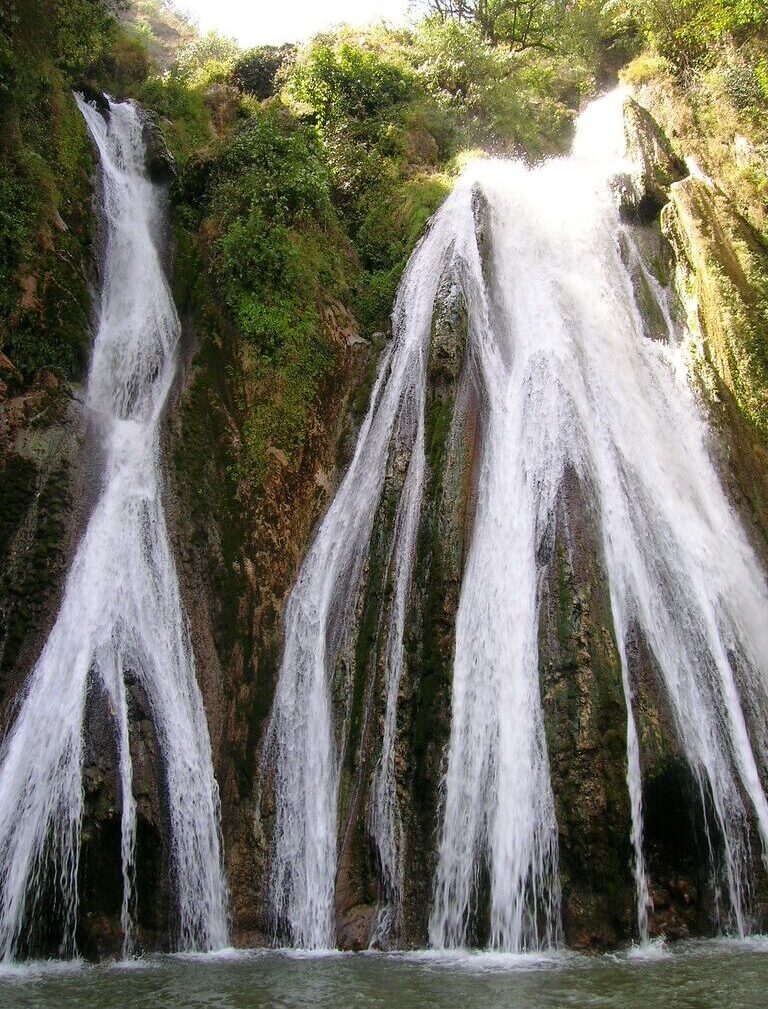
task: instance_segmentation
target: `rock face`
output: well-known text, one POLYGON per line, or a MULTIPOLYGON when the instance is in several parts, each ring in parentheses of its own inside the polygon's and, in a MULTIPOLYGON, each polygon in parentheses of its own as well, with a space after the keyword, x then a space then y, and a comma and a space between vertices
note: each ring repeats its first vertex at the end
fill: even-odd
MULTIPOLYGON (((98 489, 99 454, 82 409, 83 390, 52 372, 43 371, 22 391, 15 391, 19 378, 1 357, 5 381, 0 391, 0 479, 4 487, 0 539, 0 715, 4 732, 12 722, 16 701, 56 619, 66 577, 76 544, 83 532, 98 489)), ((114 726, 106 699, 93 684, 88 696, 86 745, 83 770, 85 808, 78 882, 81 904, 76 941, 82 954, 95 958, 119 955, 121 948, 120 792, 114 726)), ((137 881, 139 889, 139 943, 145 948, 163 948, 167 943, 167 831, 163 822, 162 776, 148 706, 135 683, 129 689, 133 728, 131 742, 135 774, 138 822, 137 845, 137 881)), ((35 926, 25 950, 31 955, 58 955, 60 936, 55 907, 44 898, 37 905, 35 926)))
POLYGON ((620 663, 614 639, 608 586, 601 569, 601 548, 596 538, 587 497, 574 472, 567 473, 546 570, 540 618, 540 670, 542 698, 559 833, 564 927, 567 943, 579 948, 607 948, 631 933, 633 890, 630 868, 630 810, 625 778, 626 752, 626 712, 622 688, 620 663))
POLYGON ((84 431, 80 402, 81 391, 52 372, 41 372, 30 386, 18 389, 19 377, 6 359, 1 359, 3 384, 0 388, 0 479, 3 485, 3 505, 0 526, 0 683, 4 709, 14 696, 42 646, 45 633, 53 621, 75 529, 79 522, 74 518, 81 441, 84 431))
POLYGON ((396 759, 399 799, 404 818, 404 911, 403 934, 392 938, 410 945, 425 945, 435 863, 439 804, 444 754, 450 730, 451 687, 456 614, 474 503, 475 466, 477 461, 479 389, 465 354, 468 331, 467 308, 456 277, 448 270, 440 281, 434 313, 428 362, 425 433, 428 474, 413 577, 412 608, 406 633, 401 722, 396 759))
MULTIPOLYGON (((223 365, 218 375, 205 344, 194 361, 172 423, 169 441, 179 554, 221 787, 235 942, 259 942, 270 937, 266 879, 272 823, 271 770, 260 758, 281 650, 280 613, 315 523, 335 483, 335 444, 350 446, 351 431, 342 421, 348 394, 360 380, 365 351, 347 333, 338 376, 325 393, 311 441, 298 468, 278 459, 257 511, 241 513, 220 450, 237 455, 239 418, 223 365)), ((611 607, 588 489, 568 472, 542 564, 539 646, 541 693, 558 824, 565 939, 577 948, 604 949, 631 939, 635 929, 629 801, 626 782, 626 712, 611 607)), ((445 750, 450 728, 455 619, 473 521, 476 471, 482 443, 482 391, 466 356, 468 312, 457 279, 447 270, 437 288, 427 372, 426 415, 427 477, 409 604, 395 746, 395 774, 404 856, 402 905, 385 942, 394 946, 423 946, 427 941, 445 750)), ((735 396, 744 388, 726 377, 727 348, 744 332, 742 315, 727 314, 738 293, 745 312, 759 306, 760 245, 737 228, 737 217, 715 227, 713 216, 727 213, 703 182, 680 178, 685 171, 660 129, 643 109, 629 102, 627 116, 639 167, 624 209, 629 221, 625 252, 648 339, 667 340, 670 320, 681 321, 694 302, 691 293, 713 270, 711 255, 728 235, 727 265, 715 271, 719 295, 696 296, 703 340, 723 343, 720 381, 733 413, 720 426, 734 446, 724 468, 735 497, 748 505, 757 542, 766 514, 762 487, 751 465, 742 465, 753 424, 735 396), (703 184, 704 210, 688 206, 703 184), (667 295, 668 313, 659 309, 659 291, 667 295)), ((341 769, 336 897, 336 939, 343 948, 365 948, 376 936, 377 908, 386 900, 370 835, 370 803, 386 702, 384 668, 393 522, 409 456, 394 443, 357 609, 356 647, 333 691, 341 769)), ((654 906, 650 933, 676 938, 710 933, 714 927, 705 811, 682 753, 657 669, 639 632, 626 647, 641 749, 646 856, 654 906)), ((486 203, 478 194, 473 203, 484 274, 494 275, 486 203)), ((482 946, 489 939, 479 924, 470 940, 482 946)), ((749 361, 738 375, 759 375, 749 361)), ((478 900, 481 907, 487 884, 480 878, 478 900)))
POLYGON ((634 171, 623 181, 620 204, 623 215, 630 220, 646 223, 654 219, 668 200, 669 187, 687 174, 685 166, 674 153, 668 140, 650 114, 629 97, 624 105, 624 119, 628 159, 636 166, 634 171))
POLYGON ((161 184, 170 184, 176 176, 176 166, 175 161, 167 146, 162 130, 151 114, 146 114, 144 123, 143 136, 146 151, 145 160, 147 173, 152 181, 161 184))
MULTIPOLYGON (((330 298, 318 314, 335 361, 308 419, 306 443, 296 459, 271 447, 264 487, 248 498, 237 478, 245 431, 244 403, 258 400, 259 389, 243 389, 237 368, 238 333, 191 314, 184 322, 186 350, 165 434, 167 513, 208 721, 222 803, 222 823, 235 943, 255 945, 272 940, 266 889, 272 820, 271 770, 261 757, 280 662, 282 610, 312 535, 345 466, 375 371, 378 334, 367 344, 346 306, 330 298)), ((558 825, 565 941, 585 950, 608 948, 634 935, 634 905, 626 767, 626 713, 608 589, 588 489, 569 471, 542 556, 539 643, 541 694, 558 825)), ((623 189, 623 211, 629 222, 624 251, 649 339, 667 339, 667 323, 654 292, 667 288, 672 315, 684 315, 700 346, 704 381, 721 437, 723 472, 759 550, 768 545, 768 249, 715 184, 689 176, 658 125, 639 104, 627 102, 627 134, 638 169, 623 189)), ((476 478, 483 437, 482 391, 467 355, 468 311, 456 277, 447 268, 438 285, 427 368, 425 501, 418 534, 396 729, 395 774, 404 856, 402 907, 387 940, 394 946, 423 946, 427 940, 445 749, 449 734, 455 620, 474 516, 476 478)), ((92 502, 95 487, 79 389, 44 371, 23 391, 13 365, 0 355, 0 467, 5 505, 0 521, 0 679, 4 720, 51 626, 71 553, 92 502)), ((386 703, 383 657, 390 595, 389 551, 398 499, 408 463, 407 451, 394 444, 358 604, 356 645, 349 670, 334 683, 341 773, 336 911, 337 943, 346 948, 366 948, 374 937, 378 906, 385 898, 369 832, 371 791, 386 703)), ((681 752, 655 667, 641 636, 635 633, 627 649, 641 750, 646 854, 655 910, 651 931, 674 939, 712 930, 706 813, 681 752)), ((89 695, 79 946, 89 957, 113 956, 120 948, 120 813, 114 734, 103 696, 89 695)), ((146 697, 130 682, 131 742, 139 820, 137 869, 140 944, 149 949, 169 946, 168 830, 164 812, 162 771, 146 697)), ((472 203, 485 276, 494 273, 487 204, 479 194, 472 203)), ((168 182, 174 166, 148 126, 148 157, 152 176, 168 182)), ((55 952, 53 929, 44 923, 34 949, 55 952)), ((479 925, 471 941, 488 941, 479 925)))
MULTIPOLYGON (((642 89, 642 98, 656 116, 643 109, 642 120, 678 161, 692 149, 715 179, 699 171, 669 184, 666 203, 659 217, 644 228, 646 236, 642 259, 651 275, 674 290, 674 313, 680 324, 688 329, 698 346, 694 364, 701 394, 707 405, 711 424, 717 429, 721 470, 758 551, 768 560, 768 431, 765 408, 768 385, 768 247, 756 224, 762 212, 750 187, 726 191, 719 183, 721 172, 732 181, 727 162, 728 155, 713 139, 698 134, 696 118, 684 95, 669 82, 642 89)), ((730 156, 737 162, 744 157, 743 144, 734 143, 730 156)), ((629 117, 638 122, 635 102, 627 106, 629 117)), ((637 301, 642 308, 648 303, 641 290, 637 301)), ((653 314, 643 310, 646 326, 653 314)))
POLYGON ((237 334, 228 329, 214 342, 210 331, 195 330, 195 319, 184 319, 190 355, 183 367, 177 401, 169 417, 166 444, 168 464, 168 520, 209 724, 216 774, 220 786, 226 865, 230 885, 234 940, 243 945, 269 942, 272 930, 266 905, 267 860, 271 815, 268 775, 262 774, 261 751, 279 669, 282 609, 317 520, 327 504, 343 463, 354 417, 348 412, 353 391, 365 382, 370 359, 370 345, 359 337, 353 317, 336 301, 322 307, 324 335, 334 345, 336 365, 322 389, 307 427, 307 439, 299 458, 289 461, 281 452, 270 453, 267 477, 258 495, 243 501, 237 478, 237 461, 243 448, 244 401, 238 388, 237 334))
MULTIPOLYGON (((629 148, 639 167, 634 203, 623 209, 630 220, 643 217, 626 211, 637 206, 637 194, 644 192, 654 198, 645 202, 654 213, 643 229, 629 228, 644 273, 668 288, 671 313, 680 328, 687 329, 695 344, 692 364, 710 421, 719 436, 712 448, 719 458, 722 476, 758 553, 768 558, 768 491, 766 401, 768 394, 768 250, 761 235, 750 225, 719 185, 699 170, 693 175, 681 170, 684 138, 676 131, 673 145, 647 110, 630 101, 625 108, 629 148)), ((654 905, 652 929, 673 939, 708 933, 715 927, 708 911, 715 899, 707 866, 707 812, 680 751, 676 730, 669 714, 653 663, 641 639, 631 649, 637 684, 636 714, 643 757, 643 793, 646 855, 654 905)), ((637 297, 647 327, 654 328, 641 291, 637 297)), ((686 122, 682 109, 670 118, 671 123, 686 122)), ((763 872, 756 867, 759 888, 766 886, 763 872)), ((757 894, 758 913, 765 911, 762 893, 757 894)), ((654 105, 669 112, 668 103, 657 100, 654 105)))
POLYGON ((702 178, 689 177, 671 186, 669 204, 662 214, 662 227, 675 248, 678 286, 688 310, 689 325, 701 341, 705 358, 733 396, 740 409, 764 440, 768 442, 768 247, 758 233, 734 210, 727 197, 715 185, 702 178))

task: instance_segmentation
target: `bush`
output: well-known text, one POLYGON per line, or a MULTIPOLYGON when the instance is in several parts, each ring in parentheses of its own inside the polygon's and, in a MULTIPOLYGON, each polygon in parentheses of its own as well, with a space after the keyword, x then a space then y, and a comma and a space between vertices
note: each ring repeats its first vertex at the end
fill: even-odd
POLYGON ((209 143, 213 137, 210 116, 200 89, 191 87, 187 79, 172 70, 160 75, 150 76, 135 92, 140 102, 166 121, 164 132, 170 150, 177 161, 183 164, 193 152, 209 143))
POLYGON ((119 96, 132 93, 146 80, 150 73, 150 61, 146 38, 143 34, 128 26, 120 25, 115 29, 111 47, 93 64, 88 68, 87 77, 96 91, 106 90, 111 94, 119 96))
POLYGON ((233 80, 243 93, 251 95, 260 100, 265 100, 273 96, 276 90, 276 76, 285 63, 295 54, 295 46, 285 45, 280 47, 270 46, 262 46, 251 49, 241 55, 235 63, 232 74, 233 80))
POLYGON ((387 270, 394 262, 404 266, 405 259, 419 239, 429 219, 439 207, 450 191, 450 184, 446 176, 422 173, 398 185, 393 185, 388 192, 378 193, 369 202, 368 211, 357 234, 357 246, 364 265, 373 270, 387 270))
POLYGON ((228 80, 240 53, 239 48, 235 40, 211 30, 207 34, 198 37, 180 49, 174 69, 176 74, 193 86, 204 86, 215 81, 228 80))
POLYGON ((483 144, 522 150, 534 157, 556 152, 565 146, 573 111, 592 83, 588 67, 577 58, 566 59, 533 53, 515 55, 507 47, 490 45, 476 25, 430 19, 425 22, 416 36, 414 49, 417 75, 435 101, 453 113, 465 145, 483 144))
POLYGON ((245 452, 240 478, 257 488, 266 476, 272 449, 294 464, 303 449, 309 418, 321 385, 337 358, 320 321, 319 302, 325 295, 343 296, 351 265, 330 201, 331 183, 322 148, 313 129, 296 121, 278 102, 260 107, 228 136, 213 145, 206 157, 193 158, 183 169, 175 191, 180 202, 178 219, 198 224, 208 293, 238 335, 237 370, 251 398, 244 406, 243 441, 245 452))
POLYGON ((622 81, 628 85, 638 87, 657 78, 667 70, 668 64, 666 60, 657 53, 647 51, 637 56, 622 69, 620 75, 622 81))
MULTIPOLYGON (((74 76, 83 72, 110 49, 117 27, 112 3, 108 0, 68 0, 55 3, 52 28, 55 33, 52 46, 58 66, 68 74, 74 76)), ((39 4, 39 0, 26 0, 33 11, 39 4)), ((50 16, 47 3, 43 16, 47 21, 50 16)))
POLYGON ((272 106, 251 117, 233 132, 219 147, 216 158, 216 170, 221 177, 231 180, 230 196, 235 205, 249 208, 260 207, 271 220, 290 221, 309 215, 323 215, 330 207, 330 179, 319 144, 311 131, 302 127, 280 106, 272 106))
POLYGON ((292 70, 288 84, 289 92, 294 99, 309 106, 314 113, 320 126, 326 130, 334 124, 351 120, 361 122, 391 114, 393 108, 403 105, 413 92, 413 79, 403 67, 384 57, 378 52, 343 39, 338 43, 320 38, 301 54, 292 70))
POLYGON ((764 0, 632 0, 631 8, 651 45, 674 66, 680 69, 708 62, 712 54, 712 47, 728 34, 748 32, 768 26, 768 6, 764 0))

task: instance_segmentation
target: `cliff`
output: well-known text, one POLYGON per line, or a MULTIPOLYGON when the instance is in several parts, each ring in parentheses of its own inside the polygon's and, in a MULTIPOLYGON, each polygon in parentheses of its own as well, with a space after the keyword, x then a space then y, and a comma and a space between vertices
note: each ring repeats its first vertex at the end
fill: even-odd
MULTIPOLYGON (((461 149, 473 145, 535 157, 565 149, 575 108, 593 85, 593 70, 566 61, 514 62, 476 41, 433 28, 406 47, 392 39, 320 41, 281 94, 279 76, 263 88, 264 53, 217 70, 202 58, 192 75, 154 73, 132 35, 97 32, 98 60, 34 33, 43 7, 18 4, 2 86, 15 94, 2 111, 3 243, 0 258, 0 559, 0 702, 5 726, 56 613, 71 554, 98 486, 98 456, 81 403, 100 259, 93 184, 96 165, 69 88, 113 85, 149 104, 150 171, 168 188, 167 260, 184 331, 182 362, 164 436, 167 511, 219 782, 234 942, 244 946, 273 940, 266 890, 274 807, 263 741, 280 665, 284 605, 314 531, 344 472, 389 332, 391 302, 406 259, 461 168, 461 149), (349 106, 321 103, 326 71, 349 106), (470 52, 459 80, 451 46, 470 52), (350 84, 366 73, 370 91, 361 96, 350 84), (259 94, 248 92, 249 73, 259 78, 259 94), (25 75, 24 63, 40 69, 36 82, 25 75)), ((644 268, 632 274, 649 338, 666 337, 650 280, 667 291, 672 313, 691 334, 696 380, 716 438, 712 450, 757 551, 768 559, 768 258, 763 141, 737 132, 720 143, 679 81, 665 75, 640 83, 625 110, 629 149, 637 170, 619 186, 628 228, 644 268)), ((634 931, 624 697, 603 561, 586 488, 569 472, 541 566, 539 649, 542 703, 559 832, 565 939, 578 948, 607 948, 628 940, 634 931)), ((419 529, 397 721, 395 767, 405 852, 403 905, 389 943, 416 947, 426 944, 446 742, 450 730, 453 641, 460 586, 471 534, 482 427, 482 392, 467 354, 467 308, 449 271, 440 280, 427 367, 426 502, 419 529)), ((391 605, 390 538, 407 458, 392 451, 360 597, 349 691, 335 684, 341 772, 336 924, 341 947, 366 948, 385 892, 369 834, 371 790, 386 702, 383 674, 386 617, 391 605)), ((637 633, 628 646, 641 748, 647 855, 654 905, 653 932, 676 939, 713 930, 706 808, 687 765, 648 645, 637 633)), ((92 697, 87 748, 79 943, 87 956, 112 956, 120 945, 119 802, 113 742, 100 698, 92 697)), ((145 698, 131 692, 132 743, 139 814, 138 865, 140 942, 145 949, 169 946, 168 835, 157 746, 145 698)), ((55 952, 54 927, 46 919, 29 949, 55 952)), ((765 918, 765 882, 755 847, 756 919, 765 918)), ((475 204, 479 243, 491 271, 492 253, 484 244, 486 206, 475 204)), ((487 880, 480 879, 478 903, 487 899, 487 880)))

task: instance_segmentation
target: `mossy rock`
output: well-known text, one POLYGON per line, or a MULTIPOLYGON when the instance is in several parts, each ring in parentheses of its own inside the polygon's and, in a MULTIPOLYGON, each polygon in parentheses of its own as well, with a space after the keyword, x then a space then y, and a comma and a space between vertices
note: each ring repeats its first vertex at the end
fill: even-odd
POLYGON ((689 324, 703 336, 705 356, 734 397, 741 411, 759 433, 764 443, 768 441, 768 248, 759 234, 737 213, 724 193, 702 178, 690 177, 671 186, 669 203, 662 215, 662 227, 674 247, 678 265, 677 283, 681 297, 689 307, 689 324))
POLYGON ((624 106, 624 123, 628 158, 635 167, 631 173, 619 180, 619 205, 623 216, 634 221, 648 222, 656 218, 668 199, 669 186, 686 175, 685 165, 675 155, 667 138, 650 113, 632 99, 627 99, 624 106))
POLYGON ((148 176, 154 182, 160 184, 169 184, 173 182, 177 174, 176 162, 168 147, 164 134, 156 118, 149 113, 145 119, 143 129, 143 138, 145 146, 145 163, 148 176))

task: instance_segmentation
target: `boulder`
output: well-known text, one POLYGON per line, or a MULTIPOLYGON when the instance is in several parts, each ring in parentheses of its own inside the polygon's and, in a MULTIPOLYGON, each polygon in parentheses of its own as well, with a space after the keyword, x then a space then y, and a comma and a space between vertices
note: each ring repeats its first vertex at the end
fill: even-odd
POLYGON ((686 168, 674 153, 667 138, 650 113, 632 99, 627 99, 624 106, 624 120, 628 159, 634 168, 617 180, 617 187, 620 209, 625 219, 647 223, 655 219, 668 199, 669 187, 687 174, 686 168))
POLYGON ((144 122, 143 136, 146 150, 145 157, 145 164, 148 175, 153 182, 160 184, 169 184, 175 179, 177 172, 176 163, 167 146, 163 132, 157 120, 148 114, 144 122))

